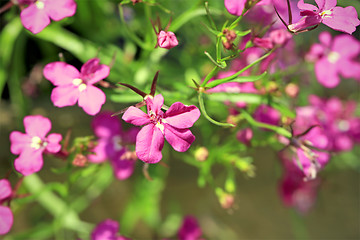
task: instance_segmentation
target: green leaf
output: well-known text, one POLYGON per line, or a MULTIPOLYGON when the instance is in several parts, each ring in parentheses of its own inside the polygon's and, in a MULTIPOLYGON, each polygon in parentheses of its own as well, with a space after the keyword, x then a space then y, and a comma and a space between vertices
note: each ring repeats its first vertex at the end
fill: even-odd
POLYGON ((264 72, 263 74, 256 76, 244 76, 238 77, 231 79, 226 78, 222 79, 216 79, 212 81, 205 86, 208 88, 212 88, 224 83, 233 82, 243 83, 248 82, 254 82, 263 78, 267 75, 267 72, 264 72))
POLYGON ((251 104, 260 104, 264 101, 263 100, 261 95, 246 93, 228 93, 220 92, 218 93, 214 93, 207 95, 207 96, 209 100, 222 102, 229 101, 233 103, 240 102, 245 102, 251 104))

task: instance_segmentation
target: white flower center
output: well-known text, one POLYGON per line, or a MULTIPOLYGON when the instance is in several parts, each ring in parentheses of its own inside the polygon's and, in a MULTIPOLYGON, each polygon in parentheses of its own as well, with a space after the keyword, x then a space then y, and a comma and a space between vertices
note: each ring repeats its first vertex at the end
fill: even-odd
POLYGON ((123 147, 121 144, 122 138, 119 136, 115 136, 112 138, 113 144, 113 146, 116 151, 120 151, 123 147))
POLYGON ((40 137, 36 136, 32 138, 31 141, 31 147, 37 150, 41 148, 42 146, 46 146, 47 144, 47 143, 42 141, 40 137))
POLYGON ((333 17, 331 16, 332 14, 332 10, 326 10, 322 12, 321 11, 320 15, 322 18, 329 17, 333 17))
POLYGON ((155 126, 159 129, 161 129, 159 130, 163 133, 161 134, 164 134, 164 125, 159 122, 157 122, 155 126))
POLYGON ((87 87, 87 86, 82 79, 76 78, 77 79, 73 79, 72 84, 73 82, 73 85, 77 86, 80 92, 84 91, 87 87))
POLYGON ((332 51, 328 54, 327 58, 330 63, 335 64, 339 59, 340 58, 340 54, 334 51, 332 51))
POLYGON ((43 1, 38 0, 38 1, 35 2, 36 7, 39 9, 43 9, 45 5, 43 1))
POLYGON ((345 132, 349 130, 350 129, 350 125, 348 121, 346 120, 340 120, 338 123, 338 129, 343 132, 345 132))

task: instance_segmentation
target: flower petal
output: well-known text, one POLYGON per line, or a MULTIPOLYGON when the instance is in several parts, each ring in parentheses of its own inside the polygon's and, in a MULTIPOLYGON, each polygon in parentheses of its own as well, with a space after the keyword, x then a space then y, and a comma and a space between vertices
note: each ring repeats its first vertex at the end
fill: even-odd
POLYGON ((136 107, 130 106, 123 115, 122 118, 125 121, 134 125, 139 126, 145 125, 150 123, 150 119, 148 115, 136 107))
POLYGON ((163 121, 170 125, 174 126, 174 127, 183 129, 192 127, 195 122, 197 121, 200 116, 201 115, 199 110, 196 106, 192 105, 190 106, 186 106, 180 102, 175 102, 177 103, 172 104, 169 109, 165 113, 163 121))
POLYGON ((334 51, 340 54, 341 58, 345 58, 350 59, 355 57, 359 55, 360 51, 360 42, 350 35, 342 34, 335 37, 333 43, 332 47, 332 51, 334 51))
POLYGON ((316 62, 315 67, 315 72, 318 82, 324 86, 328 88, 333 88, 337 86, 340 82, 340 79, 338 75, 337 69, 337 65, 335 64, 330 63, 327 58, 323 58, 316 62))
POLYGON ((137 136, 136 141, 136 153, 139 159, 147 163, 156 163, 160 161, 162 157, 162 155, 161 151, 163 147, 164 143, 164 137, 160 129, 159 129, 153 124, 148 124, 141 129, 137 136))
POLYGON ((146 100, 148 114, 150 114, 150 112, 152 112, 157 115, 159 115, 163 114, 161 110, 162 106, 163 106, 164 100, 163 96, 161 94, 157 94, 152 100, 149 96, 146 100))
POLYGON ((122 131, 121 128, 121 124, 118 118, 116 117, 112 117, 112 112, 102 112, 94 117, 91 123, 91 126, 96 136, 102 138, 109 138, 110 136, 117 135, 121 135, 122 131))
POLYGON ((82 107, 85 112, 90 115, 94 115, 98 113, 100 111, 101 107, 105 102, 106 101, 106 97, 104 93, 98 88, 91 85, 87 85, 86 89, 84 91, 80 92, 79 101, 78 103, 80 107, 82 107))
POLYGON ((98 58, 94 58, 89 60, 82 66, 81 70, 81 74, 88 84, 93 84, 99 81, 104 79, 108 76, 110 72, 110 68, 106 65, 100 64, 99 65, 100 61, 98 58))
POLYGON ((36 34, 40 32, 50 23, 50 19, 44 9, 38 9, 35 3, 28 6, 28 7, 21 11, 20 17, 22 22, 23 26, 34 34, 36 34))
POLYGON ((89 162, 98 163, 104 162, 107 158, 108 160, 108 155, 106 149, 107 149, 109 144, 108 141, 109 140, 100 139, 97 144, 92 150, 93 154, 88 155, 89 162))
POLYGON ((61 150, 61 146, 60 142, 62 139, 62 135, 57 133, 53 133, 48 135, 47 140, 46 150, 51 153, 56 153, 60 151, 61 150))
MULTIPOLYGON (((12 191, 10 183, 7 179, 0 179, 0 201, 10 196, 11 196, 12 191)), ((0 225, 1 227, 1 223, 0 225)))
POLYGON ((0 235, 2 235, 7 234, 10 230, 13 224, 13 216, 12 212, 10 208, 5 206, 0 206, 0 235))
POLYGON ((112 164, 115 177, 120 180, 124 180, 130 177, 132 174, 133 173, 136 161, 132 160, 123 159, 122 160, 120 155, 117 159, 111 159, 111 164, 112 164))
POLYGON ((190 146, 195 139, 195 137, 191 132, 189 129, 180 129, 174 128, 171 126, 167 124, 165 124, 164 132, 165 134, 165 138, 174 149, 175 150, 179 152, 183 152, 187 151, 190 146))
POLYGON ((23 120, 24 126, 25 128, 25 132, 32 137, 36 136, 42 138, 40 139, 44 139, 46 135, 51 129, 51 121, 47 118, 44 117, 40 115, 35 115, 33 116, 26 116, 23 120))
POLYGON ((60 86, 53 89, 51 95, 51 100, 55 106, 60 107, 70 106, 75 105, 79 98, 80 93, 77 87, 73 85, 66 85, 64 86, 60 86))
POLYGON ((242 13, 245 6, 246 0, 225 0, 224 3, 225 7, 230 14, 240 16, 242 13))
POLYGON ((10 135, 11 148, 10 146, 11 153, 16 154, 20 154, 25 148, 29 148, 31 144, 32 139, 29 135, 16 131, 12 131, 10 135))
POLYGON ((316 11, 319 9, 315 6, 311 4, 305 3, 304 4, 304 0, 300 0, 297 4, 297 7, 301 10, 316 11))
POLYGON ((356 30, 356 25, 357 27, 360 23, 355 7, 350 6, 345 8, 339 7, 335 7, 333 10, 332 15, 328 17, 324 17, 322 22, 326 25, 335 30, 346 32, 346 33, 351 34, 356 30))
POLYGON ((58 1, 54 0, 56 1, 48 1, 44 2, 45 6, 44 7, 47 13, 52 20, 57 21, 58 21, 66 17, 72 16, 75 14, 76 10, 76 3, 72 0, 64 0, 58 1))
POLYGON ((91 235, 91 240, 105 240, 116 239, 117 232, 119 231, 119 226, 118 222, 114 221, 110 219, 108 219, 98 224, 92 232, 91 235))
POLYGON ((42 167, 43 165, 43 161, 42 154, 43 150, 42 149, 36 150, 30 148, 26 148, 14 162, 15 169, 20 173, 26 176, 39 171, 42 167))
POLYGON ((64 62, 53 62, 48 64, 44 67, 43 72, 44 77, 50 81, 53 85, 58 86, 67 85, 72 84, 73 80, 79 78, 80 78, 80 74, 78 70, 75 67, 64 62))

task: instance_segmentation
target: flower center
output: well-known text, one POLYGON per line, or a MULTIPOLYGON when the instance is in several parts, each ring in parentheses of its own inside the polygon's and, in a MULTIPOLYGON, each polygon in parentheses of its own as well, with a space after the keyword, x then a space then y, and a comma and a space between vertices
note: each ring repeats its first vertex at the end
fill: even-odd
POLYGON ((344 120, 340 120, 337 125, 339 130, 343 132, 345 132, 349 130, 350 129, 350 125, 348 121, 344 120))
POLYGON ((340 58, 340 54, 334 51, 332 51, 328 54, 327 58, 330 63, 335 64, 339 59, 340 58))
POLYGON ((38 0, 38 1, 35 2, 36 7, 39 9, 43 9, 45 5, 43 1, 38 0))
POLYGON ((120 151, 123 147, 121 143, 122 141, 122 140, 121 136, 117 136, 119 135, 115 136, 112 138, 113 146, 116 151, 120 151))
POLYGON ((41 147, 45 147, 47 144, 47 142, 46 141, 42 141, 42 139, 40 137, 36 136, 32 138, 31 141, 31 147, 37 150, 41 148, 41 147))
POLYGON ((82 79, 78 78, 74 79, 73 78, 72 84, 73 82, 73 85, 77 86, 80 92, 84 91, 87 87, 87 86, 82 79))
POLYGON ((332 14, 332 10, 326 10, 322 12, 321 11, 320 15, 322 18, 329 17, 333 17, 331 16, 332 14))

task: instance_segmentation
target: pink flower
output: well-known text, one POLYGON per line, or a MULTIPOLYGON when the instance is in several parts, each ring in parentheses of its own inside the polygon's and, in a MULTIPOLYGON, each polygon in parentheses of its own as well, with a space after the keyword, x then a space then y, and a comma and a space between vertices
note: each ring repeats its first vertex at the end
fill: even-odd
POLYGON ((351 36, 343 34, 337 36, 332 39, 330 32, 322 32, 319 36, 320 44, 317 43, 312 46, 310 51, 307 55, 307 59, 311 61, 315 61, 315 74, 319 83, 328 88, 335 88, 340 82, 340 75, 346 78, 354 78, 360 81, 360 62, 356 60, 360 53, 360 42, 351 36))
POLYGON ((168 32, 161 30, 157 37, 158 39, 158 45, 161 49, 162 48, 170 49, 178 45, 178 41, 174 33, 169 31, 168 32))
POLYGON ((125 154, 128 152, 127 144, 135 144, 136 136, 139 130, 136 128, 132 128, 128 131, 122 131, 121 124, 117 117, 111 117, 112 113, 108 112, 104 112, 94 117, 91 124, 95 134, 99 138, 98 143, 92 151, 96 154, 89 155, 89 160, 94 163, 99 163, 109 159, 113 167, 114 175, 120 180, 126 179, 132 175, 134 169, 135 163, 135 159, 128 159, 125 154))
POLYGON ((275 109, 267 105, 261 104, 256 110, 253 115, 256 120, 260 122, 272 125, 278 125, 280 121, 281 115, 278 110, 275 109))
POLYGON ((239 130, 236 135, 237 140, 242 143, 246 145, 246 146, 250 146, 251 144, 251 140, 253 136, 253 133, 251 128, 245 128, 240 130, 239 130))
POLYGON ((107 65, 99 64, 100 60, 98 58, 94 58, 87 61, 82 67, 80 72, 73 66, 63 62, 55 62, 47 64, 44 68, 43 73, 48 80, 56 86, 53 90, 51 95, 51 99, 55 106, 62 107, 75 105, 78 100, 79 107, 82 107, 85 112, 90 115, 94 115, 98 113, 105 102, 106 98, 105 94, 98 88, 93 86, 96 83, 105 78, 109 75, 110 69, 107 65))
POLYGON ((164 144, 164 137, 177 152, 186 152, 195 139, 195 137, 188 128, 189 128, 196 122, 200 115, 199 109, 195 105, 187 106, 179 102, 173 103, 165 113, 160 110, 164 103, 164 99, 160 93, 153 98, 150 97, 146 98, 147 109, 148 115, 139 109, 131 106, 123 115, 123 120, 127 122, 138 126, 145 125, 138 134, 136 138, 136 153, 139 159, 147 163, 156 163, 160 161, 162 157, 161 151, 164 144))
MULTIPOLYGON (((227 10, 230 14, 238 16, 242 15, 243 11, 248 0, 224 0, 224 4, 227 10)), ((259 5, 266 5, 271 4, 271 0, 261 0, 256 4, 259 5)))
POLYGON ((338 0, 315 0, 318 6, 318 7, 304 2, 304 0, 300 0, 298 3, 298 8, 301 10, 300 15, 304 17, 297 22, 288 26, 289 31, 297 32, 309 28, 313 27, 321 23, 323 23, 331 28, 335 30, 342 31, 350 34, 354 32, 356 28, 360 23, 357 13, 355 8, 351 6, 345 8, 336 6, 338 0))
POLYGON ((2 235, 7 234, 10 230, 13 224, 13 216, 12 212, 10 208, 6 206, 1 206, 5 200, 11 197, 12 193, 12 191, 10 183, 7 179, 0 179, 0 235, 2 235))
POLYGON ((192 216, 186 216, 184 219, 182 224, 179 230, 178 231, 178 236, 179 240, 199 240, 201 239, 202 231, 196 219, 192 216))
POLYGON ((119 235, 118 233, 119 229, 119 225, 118 222, 115 221, 110 219, 107 219, 97 225, 94 229, 91 234, 91 240, 130 240, 130 239, 119 235))
POLYGON ((51 123, 49 119, 39 115, 34 116, 26 116, 23 120, 25 128, 25 134, 17 131, 13 131, 10 135, 11 147, 11 152, 14 154, 19 154, 20 156, 15 159, 14 165, 16 170, 25 176, 37 172, 42 168, 43 164, 43 159, 42 155, 44 151, 51 153, 56 153, 60 151, 61 147, 59 143, 62 139, 62 135, 55 133, 50 134, 46 137, 51 128, 51 123))
POLYGON ((29 0, 25 1, 19 2, 19 4, 24 5, 29 5, 23 10, 22 10, 20 15, 21 21, 25 28, 32 32, 32 33, 36 34, 42 31, 46 26, 50 24, 50 19, 55 21, 59 21, 65 17, 69 17, 74 15, 76 11, 76 4, 74 0, 29 0))

